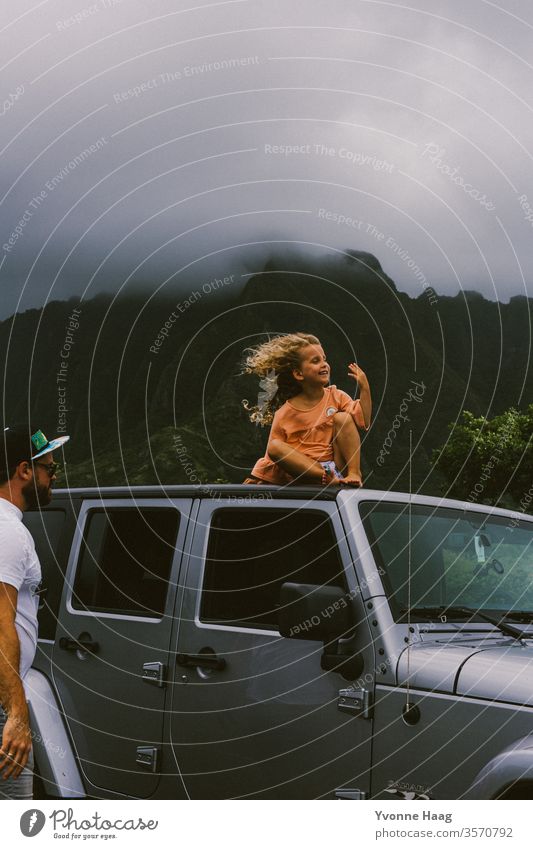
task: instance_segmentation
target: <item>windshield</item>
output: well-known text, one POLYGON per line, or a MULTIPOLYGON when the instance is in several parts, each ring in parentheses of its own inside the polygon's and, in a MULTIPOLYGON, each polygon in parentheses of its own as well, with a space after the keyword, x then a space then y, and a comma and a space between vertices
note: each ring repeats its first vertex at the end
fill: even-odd
MULTIPOLYGON (((359 508, 376 563, 381 570, 395 620, 401 621, 409 604, 409 556, 411 561, 410 608, 459 606, 507 613, 514 611, 516 616, 530 613, 533 620, 533 523, 475 512, 411 505, 411 517, 408 504, 373 502, 360 502, 359 508), (409 525, 411 525, 411 543, 409 547, 409 525)), ((414 621, 425 616, 411 616, 414 621)))

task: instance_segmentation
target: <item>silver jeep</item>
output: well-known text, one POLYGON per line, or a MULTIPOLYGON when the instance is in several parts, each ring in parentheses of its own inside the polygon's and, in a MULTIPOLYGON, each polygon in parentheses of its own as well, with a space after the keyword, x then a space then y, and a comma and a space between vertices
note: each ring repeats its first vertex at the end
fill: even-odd
POLYGON ((366 490, 230 486, 57 491, 49 509, 25 515, 38 547, 44 573, 39 650, 29 680, 39 794, 62 798, 354 798, 533 798, 533 520, 521 514, 444 499, 366 490))

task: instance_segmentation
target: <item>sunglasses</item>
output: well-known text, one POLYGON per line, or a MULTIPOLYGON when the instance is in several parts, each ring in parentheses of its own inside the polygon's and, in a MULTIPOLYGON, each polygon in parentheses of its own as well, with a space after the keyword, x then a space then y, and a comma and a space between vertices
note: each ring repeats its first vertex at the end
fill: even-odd
POLYGON ((61 469, 61 464, 59 463, 53 462, 46 464, 38 462, 34 462, 33 466, 34 465, 43 467, 47 472, 50 478, 57 474, 61 469))

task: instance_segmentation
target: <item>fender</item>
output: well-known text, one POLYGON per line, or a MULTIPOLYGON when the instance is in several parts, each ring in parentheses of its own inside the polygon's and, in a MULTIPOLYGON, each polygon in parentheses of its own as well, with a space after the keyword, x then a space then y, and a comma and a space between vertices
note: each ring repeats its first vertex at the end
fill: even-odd
POLYGON ((494 798, 513 782, 522 781, 533 781, 533 733, 519 739, 505 748, 488 762, 478 774, 466 792, 460 798, 467 799, 489 799, 494 798))
POLYGON ((30 712, 34 757, 47 794, 60 798, 86 798, 86 794, 65 724, 52 688, 44 674, 33 668, 28 671, 24 681, 30 712))

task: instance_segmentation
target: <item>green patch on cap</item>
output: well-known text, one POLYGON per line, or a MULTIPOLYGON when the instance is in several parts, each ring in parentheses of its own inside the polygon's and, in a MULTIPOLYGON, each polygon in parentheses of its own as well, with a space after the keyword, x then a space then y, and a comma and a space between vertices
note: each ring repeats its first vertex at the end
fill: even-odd
POLYGON ((34 446, 36 451, 40 451, 42 449, 48 444, 48 438, 44 435, 42 431, 38 430, 31 437, 31 441, 34 446))

